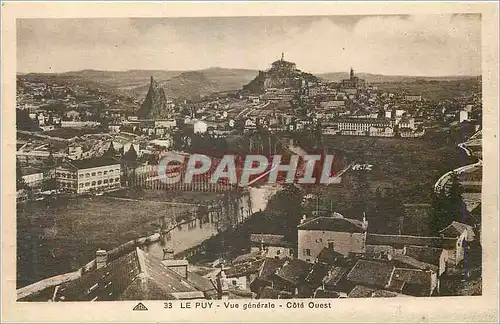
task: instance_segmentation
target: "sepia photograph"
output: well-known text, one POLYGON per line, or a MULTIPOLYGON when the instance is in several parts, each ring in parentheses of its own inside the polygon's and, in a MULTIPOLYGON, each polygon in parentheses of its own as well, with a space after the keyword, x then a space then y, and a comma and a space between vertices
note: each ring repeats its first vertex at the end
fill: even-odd
MULTIPOLYGON (((484 70, 484 31, 482 11, 421 12, 357 14, 351 13, 305 14, 184 16, 56 17, 17 17, 11 27, 15 44, 13 97, 9 125, 15 125, 10 140, 4 137, 2 146, 12 146, 11 173, 12 200, 12 246, 16 302, 29 305, 75 302, 126 302, 129 314, 146 313, 154 301, 164 310, 245 311, 336 311, 359 299, 406 303, 421 298, 438 305, 451 297, 481 297, 484 292, 486 231, 498 237, 498 200, 497 152, 498 93, 493 92, 493 106, 485 108, 484 86, 498 71, 484 70), (483 168, 484 137, 490 139, 489 168, 483 168), (483 200, 487 181, 490 185, 488 203, 483 200), (484 227, 486 216, 495 224, 484 227)), ((489 284, 498 287, 497 274, 489 284)), ((496 259, 496 242, 490 253, 496 259)))

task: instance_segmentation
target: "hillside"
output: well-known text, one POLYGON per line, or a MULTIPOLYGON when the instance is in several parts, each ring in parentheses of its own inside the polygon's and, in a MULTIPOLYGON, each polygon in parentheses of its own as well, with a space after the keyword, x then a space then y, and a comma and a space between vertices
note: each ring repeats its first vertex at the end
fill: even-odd
MULTIPOLYGON (((364 73, 356 73, 356 76, 362 79, 369 83, 382 83, 401 82, 406 83, 420 81, 451 81, 464 80, 469 79, 476 78, 476 76, 441 76, 437 77, 415 76, 382 75, 378 74, 364 73)), ((350 75, 346 72, 330 72, 316 75, 321 79, 334 82, 338 82, 344 79, 348 79, 350 75)))
MULTIPOLYGON (((163 81, 159 80, 159 84, 164 90, 168 98, 173 98, 196 99, 213 93, 240 89, 243 85, 251 80, 258 73, 252 70, 212 68, 204 70, 184 72, 167 80, 163 81)), ((148 88, 148 84, 130 89, 130 95, 140 98, 144 96, 148 88)))

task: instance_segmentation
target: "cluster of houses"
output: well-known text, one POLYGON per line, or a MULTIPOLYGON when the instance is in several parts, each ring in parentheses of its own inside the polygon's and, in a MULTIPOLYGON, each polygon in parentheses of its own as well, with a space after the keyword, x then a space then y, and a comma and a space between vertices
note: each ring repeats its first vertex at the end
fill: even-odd
POLYGON ((251 291, 255 298, 332 298, 426 296, 435 296, 440 294, 440 279, 464 263, 464 257, 477 240, 473 227, 455 221, 440 232, 439 237, 426 237, 403 235, 386 235, 369 233, 367 220, 360 221, 343 217, 338 212, 330 216, 315 217, 310 219, 304 218, 298 226, 298 244, 296 254, 290 243, 284 240, 284 236, 268 234, 252 234, 250 239, 251 243, 251 252, 235 259, 224 271, 230 291, 251 291))
POLYGON ((297 249, 281 235, 269 234, 251 234, 249 253, 241 255, 228 264, 220 263, 201 271, 184 259, 180 260, 173 259, 173 253, 164 253, 163 261, 136 247, 125 255, 111 259, 105 251, 97 251, 92 268, 79 273, 77 277, 56 286, 49 284, 44 288, 29 292, 30 287, 18 290, 19 300, 83 301, 140 300, 241 299, 332 298, 408 297, 427 297, 440 295, 440 280, 464 264, 464 257, 477 242, 478 238, 472 227, 455 221, 442 230, 439 237, 428 237, 374 234, 368 232, 368 222, 346 218, 336 212, 331 215, 308 218, 304 217, 298 227, 298 245, 297 249))

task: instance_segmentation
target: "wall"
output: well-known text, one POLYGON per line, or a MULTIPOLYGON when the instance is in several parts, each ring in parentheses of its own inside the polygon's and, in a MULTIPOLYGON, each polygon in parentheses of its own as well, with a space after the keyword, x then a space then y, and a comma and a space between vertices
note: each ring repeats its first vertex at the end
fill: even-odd
POLYGON ((326 231, 306 230, 298 230, 298 259, 313 263, 323 248, 328 247, 328 242, 333 242, 334 246, 333 247, 335 251, 346 255, 351 252, 354 253, 364 253, 365 251, 366 233, 350 233, 326 231), (310 255, 305 254, 306 249, 310 249, 310 255))
POLYGON ((78 193, 82 193, 88 191, 93 188, 96 189, 102 188, 103 189, 110 187, 120 187, 120 164, 115 165, 110 165, 86 169, 78 170, 78 193), (95 185, 91 184, 95 181, 95 185), (101 182, 99 185, 99 180, 101 182), (106 181, 109 183, 104 183, 106 181))
POLYGON ((35 173, 22 176, 27 186, 32 187, 34 187, 40 185, 43 180, 43 173, 41 172, 39 173, 35 173))
MULTIPOLYGON (((288 247, 272 246, 266 246, 264 247, 265 255, 266 257, 283 259, 284 258, 293 258, 293 249, 292 249, 288 247)), ((251 253, 256 253, 261 251, 261 247, 259 246, 252 246, 251 249, 251 253)))

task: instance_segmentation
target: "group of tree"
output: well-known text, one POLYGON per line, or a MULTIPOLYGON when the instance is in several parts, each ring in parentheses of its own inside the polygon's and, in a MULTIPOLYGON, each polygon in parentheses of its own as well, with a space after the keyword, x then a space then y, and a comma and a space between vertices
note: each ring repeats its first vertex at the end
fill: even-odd
POLYGON ((457 174, 453 173, 449 180, 448 185, 438 192, 433 195, 433 202, 432 200, 433 212, 430 224, 431 231, 435 234, 439 234, 439 231, 450 225, 454 221, 465 223, 469 223, 468 212, 465 204, 462 198, 463 188, 460 183, 457 174))

